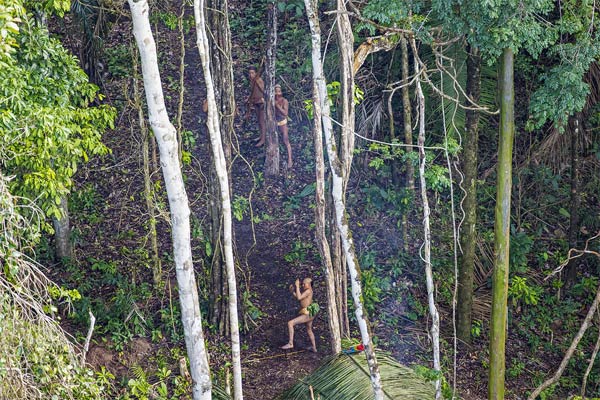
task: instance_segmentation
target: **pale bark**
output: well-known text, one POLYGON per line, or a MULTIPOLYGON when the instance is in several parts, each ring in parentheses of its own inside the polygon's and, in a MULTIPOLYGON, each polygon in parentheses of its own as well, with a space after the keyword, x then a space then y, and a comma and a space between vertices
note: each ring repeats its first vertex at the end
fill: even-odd
MULTIPOLYGON (((340 311, 337 305, 342 302, 338 297, 339 292, 336 292, 336 272, 333 266, 330 248, 326 233, 326 224, 325 211, 326 207, 325 192, 325 166, 323 150, 323 145, 322 114, 318 94, 318 87, 313 80, 313 107, 315 162, 316 185, 315 202, 315 236, 322 262, 326 281, 328 305, 328 321, 330 332, 330 343, 333 354, 341 352, 341 324, 340 311)), ((320 41, 312 41, 312 52, 320 53, 320 41)), ((316 24, 314 34, 320 38, 320 26, 316 24)))
MULTIPOLYGON (((422 258, 425 264, 426 284, 428 296, 428 304, 430 315, 432 319, 430 332, 431 336, 433 351, 433 362, 434 370, 441 371, 439 334, 440 330, 439 325, 439 314, 435 302, 435 289, 434 285, 431 261, 431 247, 430 212, 425 175, 426 157, 424 146, 425 146, 425 100, 419 79, 416 83, 416 91, 419 110, 419 132, 418 136, 419 158, 420 162, 419 167, 420 191, 423 205, 423 217, 424 239, 422 258)), ((441 398, 441 384, 439 379, 435 382, 436 390, 436 399, 441 398)), ((419 76, 419 63, 415 58, 415 75, 419 76)), ((417 46, 413 44, 413 49, 417 46)))
MULTIPOLYGON (((340 146, 335 145, 341 168, 342 190, 341 195, 345 204, 346 193, 354 152, 355 111, 354 98, 355 83, 354 78, 354 54, 353 47, 354 37, 350 21, 344 0, 337 0, 336 26, 337 30, 339 53, 340 85, 341 113, 340 146)), ((348 265, 347 254, 344 248, 343 234, 338 228, 335 234, 340 245, 335 249, 341 252, 338 257, 340 261, 339 280, 339 289, 343 295, 341 300, 345 311, 342 317, 346 326, 345 334, 350 335, 349 320, 347 313, 347 282, 348 278, 344 266, 348 265)), ((337 226, 337 213, 335 199, 332 192, 332 204, 334 221, 337 226)))
POLYGON ((194 0, 194 9, 197 38, 197 45, 200 55, 206 87, 208 107, 207 127, 208 127, 215 166, 220 185, 223 216, 223 246, 227 269, 227 279, 229 290, 229 314, 232 354, 232 362, 234 381, 234 400, 243 400, 239 329, 237 305, 237 289, 233 254, 232 231, 232 223, 229 181, 221 137, 218 111, 215 98, 213 81, 210 69, 210 58, 208 40, 206 33, 206 22, 204 12, 204 0, 194 0))
POLYGON ((355 139, 354 135, 355 125, 355 117, 354 94, 355 89, 354 74, 354 54, 353 47, 354 37, 350 21, 344 0, 337 0, 336 26, 337 28, 339 52, 340 64, 340 97, 342 105, 340 114, 341 118, 341 124, 340 149, 339 154, 341 163, 343 184, 342 191, 344 198, 350 174, 353 157, 355 139))
POLYGON ((381 36, 367 38, 354 52, 353 59, 353 73, 356 74, 367 58, 370 54, 381 51, 390 51, 397 45, 398 39, 390 34, 386 34, 381 36))
MULTIPOLYGON (((315 237, 321 258, 326 281, 328 305, 328 320, 330 332, 330 342, 332 351, 335 355, 341 351, 341 339, 340 322, 337 304, 335 276, 331 256, 330 249, 325 230, 325 195, 324 174, 325 168, 323 151, 322 130, 321 123, 322 119, 316 83, 313 83, 313 102, 315 161, 316 184, 315 203, 315 237)), ((320 48, 312 50, 319 52, 320 48)), ((317 45, 313 41, 313 46, 317 45)))
POLYGON ((499 77, 500 95, 500 135, 498 149, 497 193, 495 211, 495 257, 492 287, 492 302, 490 340, 490 361, 488 394, 489 400, 499 400, 504 399, 505 367, 505 354, 507 319, 507 302, 509 278, 509 257, 512 174, 512 156, 514 136, 514 80, 513 69, 514 57, 511 49, 505 48, 501 60, 501 72, 499 77))
POLYGON ((277 41, 277 6, 273 3, 269 3, 268 8, 267 35, 267 44, 265 74, 265 102, 266 124, 266 145, 265 160, 265 177, 273 177, 279 175, 280 168, 279 165, 279 139, 275 120, 274 101, 275 71, 275 65, 277 41))
POLYGON ((188 200, 179 166, 176 135, 176 130, 170 121, 166 111, 158 66, 156 47, 149 22, 149 9, 147 0, 128 0, 132 15, 133 31, 141 56, 142 72, 149 114, 149 121, 157 140, 171 215, 173 246, 173 253, 175 264, 185 341, 190 364, 193 399, 211 400, 211 383, 209 367, 202 329, 202 323, 198 295, 192 261, 190 230, 190 212, 188 200))
POLYGON ((180 47, 179 70, 179 92, 178 105, 176 119, 176 123, 178 146, 178 154, 180 165, 183 165, 182 161, 183 157, 183 142, 182 138, 183 128, 182 124, 183 108, 185 96, 185 85, 184 81, 185 77, 185 38, 183 26, 183 22, 185 11, 185 2, 182 2, 180 13, 178 20, 178 28, 180 47))
POLYGON ((55 242, 56 258, 59 260, 67 259, 72 257, 72 248, 70 240, 70 230, 71 232, 67 197, 61 197, 59 208, 61 213, 60 219, 56 218, 53 219, 53 223, 55 232, 55 242))
POLYGON ((356 317, 364 346, 370 373, 375 399, 384 400, 384 394, 382 389, 378 363, 376 358, 371 336, 368 319, 361 300, 362 292, 360 278, 360 270, 355 252, 354 245, 350 234, 343 196, 343 172, 341 163, 335 150, 336 146, 330 114, 330 110, 320 50, 319 20, 316 13, 317 7, 309 0, 304 0, 311 30, 311 37, 313 45, 312 50, 313 78, 318 90, 315 97, 321 108, 323 114, 322 122, 326 140, 326 144, 332 176, 332 193, 335 209, 337 226, 340 232, 349 272, 351 277, 352 292, 354 301, 356 317))

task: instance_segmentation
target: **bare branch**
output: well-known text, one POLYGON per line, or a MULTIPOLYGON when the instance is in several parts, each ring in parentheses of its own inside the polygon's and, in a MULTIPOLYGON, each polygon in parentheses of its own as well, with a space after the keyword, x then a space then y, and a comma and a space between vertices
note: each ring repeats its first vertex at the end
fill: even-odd
POLYGON ((572 247, 568 252, 567 259, 554 270, 551 274, 547 276, 544 280, 547 280, 558 273, 562 272, 564 268, 571 260, 579 258, 586 254, 591 254, 595 255, 600 258, 600 253, 589 249, 589 243, 594 240, 600 237, 600 231, 594 236, 587 239, 583 250, 579 250, 572 247))

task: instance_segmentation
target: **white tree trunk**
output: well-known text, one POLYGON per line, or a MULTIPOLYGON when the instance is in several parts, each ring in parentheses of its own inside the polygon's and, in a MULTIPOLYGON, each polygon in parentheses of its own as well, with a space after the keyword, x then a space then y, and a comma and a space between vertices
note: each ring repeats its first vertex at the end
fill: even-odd
POLYGON ((157 59, 156 47, 149 22, 149 9, 147 0, 128 0, 132 15, 133 32, 140 52, 144 85, 149 113, 149 121, 158 143, 161 163, 171 214, 173 248, 185 341, 188 354, 193 385, 192 389, 194 400, 211 400, 211 383, 209 365, 204 341, 198 295, 193 267, 190 237, 189 205, 179 165, 176 132, 166 112, 157 59))
MULTIPOLYGON (((321 257, 326 280, 328 305, 328 321, 330 332, 330 342, 333 354, 337 354, 341 352, 341 336, 340 319, 335 290, 336 285, 335 280, 335 273, 332 262, 331 253, 325 230, 326 223, 325 214, 326 201, 325 198, 325 176, 324 178, 325 167, 323 149, 323 143, 322 114, 317 83, 315 79, 313 82, 313 107, 314 129, 315 162, 316 184, 316 191, 315 196, 316 204, 315 211, 316 239, 321 257)), ((319 40, 312 40, 312 52, 320 55, 320 27, 318 24, 310 27, 315 30, 313 33, 319 40)), ((307 5, 307 11, 310 5, 307 5)))
MULTIPOLYGON (((431 261, 431 238, 430 223, 429 219, 430 211, 427 194, 427 189, 425 177, 425 169, 426 159, 424 145, 425 147, 425 100, 419 79, 417 80, 416 89, 419 111, 419 129, 418 142, 420 162, 419 165, 420 191, 423 204, 423 221, 424 233, 423 260, 425 264, 426 281, 429 309, 432 320, 431 335, 433 350, 433 356, 434 370, 441 371, 440 360, 439 327, 439 315, 436 307, 434 295, 434 286, 431 261)), ((441 398, 441 387, 439 378, 436 382, 436 399, 441 398)), ((419 76, 419 63, 415 55, 415 75, 419 76)))
POLYGON ((229 181, 221 137, 218 111, 215 99, 213 82, 210 68, 208 39, 206 33, 206 22, 204 12, 204 0, 194 0, 194 9, 197 38, 197 46, 200 54, 207 94, 208 108, 207 124, 214 157, 215 167, 219 182, 221 194, 223 218, 223 230, 224 250, 227 272, 229 296, 229 313, 234 383, 234 400, 243 400, 239 329, 237 303, 237 292, 232 244, 232 228, 231 205, 229 189, 229 181))
POLYGON ((341 353, 341 336, 340 321, 335 290, 335 273, 333 267, 329 245, 325 231, 325 209, 326 205, 325 196, 325 176, 324 178, 325 167, 323 149, 323 144, 322 115, 317 85, 313 81, 313 105, 314 127, 315 165, 316 181, 315 206, 315 235, 322 261, 326 281, 328 305, 328 320, 330 332, 330 342, 333 354, 341 353))
POLYGON ((337 11, 336 16, 338 39, 340 63, 340 79, 341 87, 340 91, 342 104, 341 111, 341 127, 340 144, 341 148, 340 155, 342 164, 343 188, 343 193, 344 199, 348 183, 352 164, 354 148, 355 109, 354 104, 354 92, 355 88, 354 75, 354 52, 353 48, 354 38, 350 21, 344 0, 337 0, 337 11))
POLYGON ((265 116, 266 122, 265 164, 264 171, 265 177, 274 177, 278 176, 280 171, 279 134, 277 128, 275 117, 275 98, 274 93, 276 66, 277 34, 278 25, 277 20, 277 5, 269 1, 267 15, 267 35, 266 39, 267 43, 265 70, 265 116))
POLYGON ((352 292, 355 308, 355 312, 361 335, 369 367, 372 384, 376 400, 383 400, 384 398, 379 370, 371 337, 368 319, 363 307, 361 297, 362 292, 360 278, 360 271, 348 225, 343 198, 343 174, 342 165, 336 153, 336 146, 330 114, 330 109, 325 80, 320 49, 321 45, 319 21, 316 13, 317 7, 311 0, 304 0, 311 30, 312 50, 313 78, 319 91, 314 95, 322 111, 322 122, 326 140, 326 144, 333 181, 332 190, 337 226, 340 232, 349 272, 351 277, 352 292))

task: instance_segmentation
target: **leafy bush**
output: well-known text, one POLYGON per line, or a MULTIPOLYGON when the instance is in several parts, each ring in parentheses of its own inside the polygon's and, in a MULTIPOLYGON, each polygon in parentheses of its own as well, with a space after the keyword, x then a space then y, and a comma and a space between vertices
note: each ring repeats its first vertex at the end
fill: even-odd
POLYGON ((373 271, 369 270, 363 270, 361 274, 362 288, 362 296, 363 304, 366 310, 369 314, 373 313, 377 304, 381 302, 380 295, 382 291, 381 286, 380 288, 381 281, 378 277, 373 274, 373 271))
POLYGON ((527 283, 527 278, 516 276, 514 276, 511 281, 508 291, 509 298, 512 298, 513 304, 516 307, 520 302, 528 305, 537 305, 541 292, 541 288, 529 286, 527 283))
POLYGON ((514 229, 510 237, 510 252, 509 257, 510 267, 510 271, 515 273, 522 274, 527 273, 527 266, 528 262, 527 257, 533 245, 533 240, 524 232, 514 232, 514 229))
MULTIPOLYGON (((41 271, 41 266, 32 261, 21 252, 32 246, 41 226, 36 221, 23 218, 14 206, 19 203, 7 189, 4 178, 0 173, 0 225, 3 229, 0 233, 0 266, 3 270, 0 274, 0 399, 75 399, 88 400, 104 398, 105 386, 97 381, 93 372, 81 365, 74 348, 61 328, 47 313, 56 311, 57 307, 53 302, 53 298, 68 302, 79 297, 79 293, 59 287, 47 279, 41 271)), ((26 204, 33 216, 40 214, 33 203, 26 204)))
POLYGON ((73 347, 57 324, 48 317, 41 315, 27 315, 7 294, 0 296, 0 398, 7 399, 51 399, 49 398, 91 400, 104 398, 105 386, 98 384, 93 371, 80 365, 73 347))

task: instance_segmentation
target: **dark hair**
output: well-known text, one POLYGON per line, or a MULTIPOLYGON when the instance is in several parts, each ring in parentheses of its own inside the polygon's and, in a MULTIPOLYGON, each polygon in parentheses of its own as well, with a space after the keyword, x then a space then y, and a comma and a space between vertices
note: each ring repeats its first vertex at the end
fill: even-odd
POLYGON ((247 69, 250 71, 253 71, 258 72, 257 68, 255 66, 251 66, 247 69))

